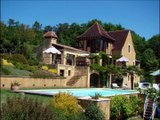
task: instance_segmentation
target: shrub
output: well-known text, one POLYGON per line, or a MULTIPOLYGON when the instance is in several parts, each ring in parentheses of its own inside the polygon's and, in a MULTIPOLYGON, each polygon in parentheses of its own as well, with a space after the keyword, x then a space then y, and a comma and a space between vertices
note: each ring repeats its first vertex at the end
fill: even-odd
POLYGON ((26 64, 25 66, 24 64, 24 69, 29 71, 32 72, 36 71, 38 68, 35 66, 31 66, 26 64))
POLYGON ((132 107, 133 115, 135 115, 143 113, 143 108, 142 110, 144 103, 143 99, 139 99, 135 96, 131 95, 129 101, 129 102, 132 107))
POLYGON ((14 66, 10 61, 9 63, 6 59, 2 59, 2 65, 7 66, 9 66, 14 67, 14 66))
POLYGON ((80 110, 80 109, 78 105, 78 102, 75 97, 67 93, 58 93, 57 95, 53 96, 53 98, 51 102, 51 106, 52 104, 53 108, 58 109, 63 112, 63 113, 65 116, 69 116, 71 114, 76 114, 81 111, 80 110))
POLYGON ((25 64, 28 64, 28 62, 26 58, 21 54, 13 54, 11 60, 17 62, 25 64))
POLYGON ((28 65, 29 64, 16 63, 15 67, 16 65, 16 68, 23 70, 27 70, 28 71, 33 72, 37 70, 37 67, 28 65))
POLYGON ((123 108, 124 108, 124 104, 127 104, 126 100, 127 102, 127 98, 124 96, 114 96, 116 97, 112 97, 111 100, 110 111, 111 109, 111 119, 116 120, 118 120, 119 117, 119 119, 123 119, 122 113, 123 114, 122 112, 124 111, 123 108))
POLYGON ((140 105, 140 100, 134 96, 132 96, 129 98, 125 96, 114 96, 116 97, 112 97, 111 100, 110 110, 111 112, 111 119, 114 120, 118 120, 125 119, 132 116, 137 114, 140 113, 141 110, 140 105))
POLYGON ((11 86, 20 86, 21 84, 19 82, 15 81, 11 83, 11 86))
POLYGON ((7 97, 6 103, 3 103, 1 107, 1 120, 32 120, 55 120, 55 116, 50 106, 46 106, 44 105, 39 101, 34 99, 34 100, 31 99, 27 97, 17 96, 13 96, 11 97, 7 97))
POLYGON ((19 63, 17 63, 16 62, 15 67, 22 70, 23 68, 24 70, 24 68, 23 64, 19 63))
POLYGON ((92 102, 90 102, 87 107, 84 114, 85 114, 87 120, 105 120, 105 119, 103 112, 97 107, 99 106, 97 106, 92 102))
POLYGON ((94 96, 91 96, 93 100, 94 99, 98 99, 102 97, 102 95, 101 94, 97 92, 97 94, 96 92, 94 96))
POLYGON ((32 73, 34 74, 30 75, 30 76, 34 78, 55 78, 57 77, 53 74, 49 74, 43 71, 39 70, 36 71, 32 73))
POLYGON ((57 70, 55 69, 48 69, 48 73, 49 72, 57 74, 57 70))
POLYGON ((86 120, 86 119, 83 113, 81 112, 75 113, 71 113, 67 115, 64 113, 64 111, 58 108, 54 108, 53 106, 53 110, 55 115, 56 120, 86 120))
POLYGON ((42 66, 41 69, 44 70, 48 70, 48 66, 42 66))

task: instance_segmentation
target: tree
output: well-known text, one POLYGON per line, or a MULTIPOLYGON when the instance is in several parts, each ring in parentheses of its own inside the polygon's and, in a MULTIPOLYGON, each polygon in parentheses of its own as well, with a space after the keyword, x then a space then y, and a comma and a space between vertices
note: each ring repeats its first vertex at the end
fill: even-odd
POLYGON ((143 53, 146 48, 146 43, 145 38, 143 38, 137 34, 133 31, 131 31, 133 40, 134 46, 136 53, 136 59, 142 61, 143 57, 143 53))
POLYGON ((6 38, 7 30, 6 26, 1 20, 0 25, 0 29, 1 27, 0 31, 1 35, 0 44, 1 42, 0 47, 0 53, 4 53, 7 52, 7 48, 5 47, 9 44, 9 40, 6 38))
MULTIPOLYGON (((154 52, 156 58, 159 62, 160 63, 160 51, 159 53, 160 49, 160 34, 156 34, 158 35, 155 35, 147 41, 146 49, 147 48, 151 48, 154 52)), ((159 65, 160 68, 160 64, 159 65)))
POLYGON ((49 31, 53 31, 53 27, 49 25, 48 25, 44 27, 44 33, 48 32, 49 31))
POLYGON ((143 54, 143 59, 141 65, 142 63, 142 67, 146 70, 144 71, 156 70, 154 69, 158 68, 158 60, 157 60, 153 50, 150 48, 149 48, 145 50, 143 54))
POLYGON ((13 27, 15 25, 15 21, 13 19, 9 19, 8 21, 8 25, 11 27, 13 27))
POLYGON ((42 24, 41 24, 37 21, 36 20, 32 27, 34 30, 39 31, 41 30, 42 26, 42 24))

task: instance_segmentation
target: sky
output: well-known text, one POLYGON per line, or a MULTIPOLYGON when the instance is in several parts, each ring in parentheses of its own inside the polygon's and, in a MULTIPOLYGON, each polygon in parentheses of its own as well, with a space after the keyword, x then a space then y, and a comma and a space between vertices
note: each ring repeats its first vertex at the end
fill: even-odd
POLYGON ((1 20, 6 23, 7 23, 8 19, 13 19, 22 23, 32 26, 36 20, 37 21, 40 22, 43 26, 43 27, 47 25, 55 26, 59 24, 60 23, 68 23, 70 24, 74 22, 79 24, 86 23, 92 19, 96 19, 100 20, 104 23, 120 24, 127 29, 133 30, 138 34, 143 37, 147 40, 153 36, 153 35, 158 34, 160 33, 160 12, 159 14, 160 6, 160 1, 158 0, 102 0, 58 0, 21 0, 1 0, 1 20))

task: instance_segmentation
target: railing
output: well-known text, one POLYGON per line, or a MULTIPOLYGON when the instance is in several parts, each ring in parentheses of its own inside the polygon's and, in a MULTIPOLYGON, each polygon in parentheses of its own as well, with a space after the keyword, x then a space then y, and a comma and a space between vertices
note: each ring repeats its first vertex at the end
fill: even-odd
POLYGON ((144 108, 143 116, 144 116, 147 108, 148 99, 148 95, 145 99, 144 108))
MULTIPOLYGON (((150 117, 149 116, 149 120, 153 120, 154 118, 155 113, 157 106, 157 101, 156 103, 157 99, 156 97, 153 101, 152 106, 152 113, 150 117)), ((146 112, 149 102, 149 98, 147 94, 145 101, 144 106, 143 119, 145 116, 146 112)))
POLYGON ((152 106, 152 116, 149 118, 152 120, 154 119, 155 112, 157 107, 157 102, 155 100, 152 106))

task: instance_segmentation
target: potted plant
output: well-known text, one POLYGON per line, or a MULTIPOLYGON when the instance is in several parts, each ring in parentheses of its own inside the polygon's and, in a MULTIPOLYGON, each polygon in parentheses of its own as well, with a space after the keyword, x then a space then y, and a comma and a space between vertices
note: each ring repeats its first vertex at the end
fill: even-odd
POLYGON ((93 99, 98 99, 102 97, 103 96, 99 93, 95 93, 95 95, 90 97, 93 99))
POLYGON ((14 90, 12 91, 17 90, 18 90, 20 85, 20 83, 16 81, 15 81, 11 83, 11 90, 14 90))

